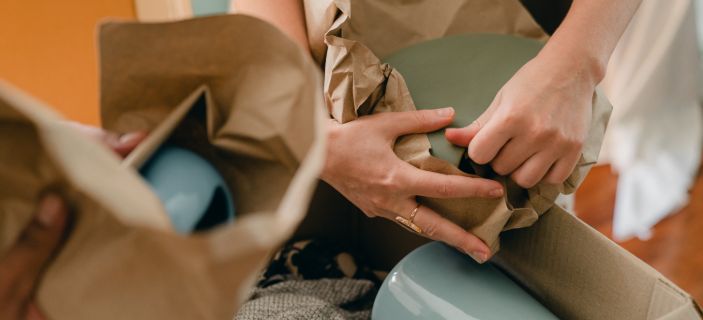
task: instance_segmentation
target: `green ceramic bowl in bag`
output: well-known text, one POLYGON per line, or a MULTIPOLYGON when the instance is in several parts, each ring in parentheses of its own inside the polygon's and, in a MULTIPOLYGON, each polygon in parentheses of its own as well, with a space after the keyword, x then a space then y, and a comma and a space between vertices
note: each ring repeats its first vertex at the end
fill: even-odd
POLYGON ((205 159, 192 151, 172 145, 164 145, 157 150, 139 171, 152 188, 162 202, 176 230, 184 234, 212 228, 223 223, 230 222, 234 219, 235 209, 231 191, 217 169, 205 159))

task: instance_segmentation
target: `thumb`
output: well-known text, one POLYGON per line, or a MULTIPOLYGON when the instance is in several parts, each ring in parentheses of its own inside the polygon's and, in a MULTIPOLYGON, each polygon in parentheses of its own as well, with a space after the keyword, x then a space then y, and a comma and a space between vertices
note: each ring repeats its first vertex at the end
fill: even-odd
POLYGON ((496 107, 500 103, 501 97, 501 92, 499 92, 488 108, 475 120, 469 125, 462 128, 447 128, 445 131, 445 138, 451 143, 458 146, 467 147, 476 135, 490 120, 496 107))
POLYGON ((440 129, 450 124, 454 117, 455 111, 450 107, 445 108, 398 112, 385 112, 376 114, 370 117, 375 117, 383 127, 388 134, 394 137, 410 134, 432 132, 440 129))
POLYGON ((143 141, 146 137, 148 133, 141 131, 137 131, 124 134, 115 139, 106 139, 105 142, 114 151, 119 155, 123 157, 127 156, 131 151, 135 149, 137 145, 143 141))
POLYGON ((107 131, 101 128, 83 124, 76 122, 69 121, 65 124, 74 128, 83 134, 104 144, 114 151, 116 153, 122 157, 124 157, 130 153, 136 146, 146 138, 148 132, 140 131, 132 132, 120 135, 113 132, 107 131))
POLYGON ((476 120, 469 125, 465 127, 461 128, 447 128, 445 131, 445 138, 451 143, 455 145, 463 147, 467 147, 476 134, 478 133, 481 127, 480 121, 476 120))
POLYGON ((492 108, 489 108, 480 116, 469 125, 465 127, 461 128, 447 128, 445 131, 445 138, 451 143, 458 146, 464 147, 468 147, 470 143, 473 139, 479 132, 490 120, 492 113, 492 108))
POLYGON ((48 194, 40 202, 34 218, 20 235, 16 242, 0 260, 0 297, 5 303, 9 302, 13 304, 5 307, 17 310, 2 310, 19 314, 30 300, 37 283, 47 265, 58 250, 65 234, 69 217, 68 209, 65 203, 58 195, 48 194))
POLYGON ((10 268, 7 274, 13 274, 28 278, 23 280, 29 280, 34 281, 38 276, 40 272, 53 255, 63 240, 65 230, 68 223, 68 209, 63 199, 59 196, 50 192, 41 199, 33 219, 20 235, 16 242, 0 261, 0 268, 10 268))

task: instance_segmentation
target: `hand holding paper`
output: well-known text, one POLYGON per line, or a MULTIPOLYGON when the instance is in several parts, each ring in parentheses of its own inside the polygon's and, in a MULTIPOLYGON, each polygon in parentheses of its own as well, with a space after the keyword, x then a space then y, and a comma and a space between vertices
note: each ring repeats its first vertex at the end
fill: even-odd
POLYGON ((561 184, 569 177, 578 161, 588 134, 591 120, 592 99, 596 84, 589 75, 579 72, 563 59, 558 61, 553 59, 547 60, 538 56, 524 65, 501 89, 487 110, 472 125, 459 129, 447 129, 446 138, 455 145, 468 146, 468 155, 475 162, 481 164, 490 164, 496 173, 510 177, 519 185, 525 188, 530 188, 542 181, 552 184, 561 184))
MULTIPOLYGON (((35 217, 25 229, 7 253, 0 258, 0 319, 30 319, 34 320, 45 319, 41 311, 34 303, 34 289, 39 282, 45 268, 59 249, 66 236, 69 217, 69 209, 64 200, 56 194, 47 194, 40 198, 36 211, 35 217)), ((121 156, 125 156, 130 152, 145 138, 146 134, 142 132, 136 132, 120 135, 95 127, 89 126, 74 122, 67 122, 67 125, 72 126, 82 133, 103 143, 121 156)))
POLYGON ((110 148, 121 157, 125 157, 127 155, 142 141, 146 138, 147 134, 146 132, 140 131, 132 132, 121 135, 115 134, 117 133, 107 131, 101 128, 82 124, 77 122, 67 122, 68 125, 73 127, 85 135, 103 143, 110 148))
POLYGON ((475 123, 461 130, 447 130, 447 139, 456 145, 468 146, 471 159, 480 164, 490 163, 497 174, 508 175, 523 188, 533 187, 541 181, 552 184, 560 184, 566 180, 578 162, 582 147, 585 143, 591 119, 591 100, 597 83, 602 80, 610 56, 640 2, 639 0, 619 1, 574 1, 568 14, 557 30, 537 56, 522 67, 500 91, 489 108, 475 123))
MULTIPOLYGON (((402 135, 435 131, 451 123, 455 113, 451 107, 441 109, 374 114, 343 124, 330 119, 327 159, 322 178, 346 197, 370 217, 380 216, 392 220, 398 216, 407 217, 417 205, 415 197, 420 196, 439 198, 495 198, 503 195, 502 186, 497 181, 456 175, 447 175, 419 169, 400 159, 392 150, 397 138, 402 135)), ((477 237, 451 222, 429 208, 421 206, 414 221, 421 229, 424 236, 445 242, 485 262, 491 255, 489 248, 477 237)))
POLYGON ((34 302, 34 291, 41 278, 42 274, 63 241, 69 218, 68 208, 63 200, 55 194, 49 194, 41 198, 37 209, 34 218, 20 235, 16 242, 0 260, 0 319, 29 319, 36 320, 45 318, 42 313, 34 302))

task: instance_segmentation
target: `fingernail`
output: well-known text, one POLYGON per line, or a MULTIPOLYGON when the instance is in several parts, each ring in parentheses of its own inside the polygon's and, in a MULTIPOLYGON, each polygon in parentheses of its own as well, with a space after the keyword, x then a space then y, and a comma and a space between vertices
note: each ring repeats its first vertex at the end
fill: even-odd
POLYGON ((111 146, 115 146, 119 144, 121 139, 120 136, 114 133, 107 133, 103 135, 102 141, 108 145, 111 146))
POLYGON ((489 196, 494 197, 502 197, 504 192, 502 188, 498 188, 498 189, 491 190, 489 193, 489 196))
POLYGON ((142 136, 144 134, 141 132, 129 132, 131 133, 127 133, 120 136, 119 141, 120 144, 130 144, 134 142, 142 136))
POLYGON ((445 107, 447 108, 436 109, 437 116, 438 115, 442 117, 449 117, 453 115, 454 113, 454 109, 451 107, 445 107))
POLYGON ((485 263, 488 257, 488 255, 487 254, 479 251, 474 251, 469 254, 480 263, 485 263))
POLYGON ((54 194, 48 194, 41 199, 36 219, 42 226, 46 227, 50 227, 56 220, 59 214, 61 207, 61 201, 60 197, 54 194))

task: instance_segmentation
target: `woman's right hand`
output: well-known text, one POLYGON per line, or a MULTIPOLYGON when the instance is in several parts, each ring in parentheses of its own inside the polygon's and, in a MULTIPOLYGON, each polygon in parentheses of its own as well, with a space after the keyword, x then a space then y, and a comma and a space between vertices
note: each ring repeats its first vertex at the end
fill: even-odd
MULTIPOLYGON (((393 150, 396 139, 404 135, 436 131, 450 124, 454 116, 454 111, 451 107, 443 109, 381 113, 363 117, 341 125, 331 118, 328 127, 328 148, 326 164, 321 177, 370 217, 380 216, 393 221, 398 216, 408 219, 410 214, 417 207, 416 196, 439 198, 499 197, 503 195, 503 188, 498 182, 486 179, 436 173, 419 169, 397 157, 393 150)), ((491 256, 490 248, 478 238, 425 206, 421 206, 417 212, 413 221, 422 231, 423 236, 449 244, 483 262, 491 256)))

